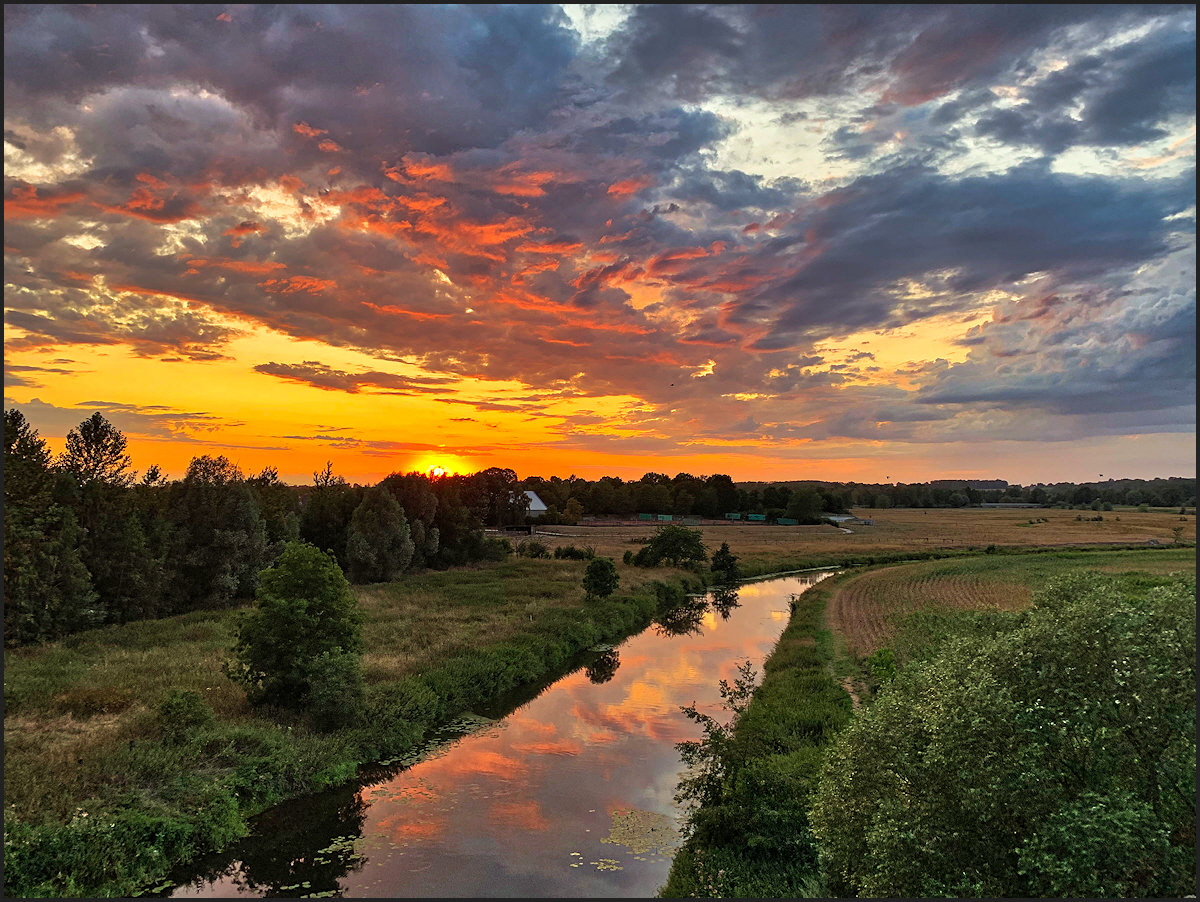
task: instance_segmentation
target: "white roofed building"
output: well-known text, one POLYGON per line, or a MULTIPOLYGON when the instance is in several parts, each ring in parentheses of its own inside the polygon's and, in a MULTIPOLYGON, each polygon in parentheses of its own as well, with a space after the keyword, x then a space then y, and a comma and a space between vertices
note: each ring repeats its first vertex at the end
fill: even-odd
POLYGON ((529 507, 527 513, 528 518, 537 518, 545 515, 548 509, 547 506, 534 491, 526 490, 524 493, 529 500, 529 507))

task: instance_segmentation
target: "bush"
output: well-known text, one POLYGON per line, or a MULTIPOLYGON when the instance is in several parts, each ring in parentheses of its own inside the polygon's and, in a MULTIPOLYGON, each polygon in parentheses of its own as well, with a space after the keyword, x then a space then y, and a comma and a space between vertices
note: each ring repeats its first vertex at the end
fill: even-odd
POLYGON ((211 708, 197 692, 189 690, 173 690, 161 701, 158 711, 158 721, 164 742, 171 744, 183 744, 204 730, 215 725, 215 715, 211 708))
POLYGON ((740 570, 737 562, 739 558, 731 552, 727 542, 722 542, 720 547, 713 555, 709 569, 723 581, 730 582, 738 581, 740 575, 740 570))
POLYGON ((333 557, 308 543, 293 541, 286 544, 275 566, 261 572, 255 607, 243 615, 237 625, 233 658, 223 668, 230 678, 244 686, 251 704, 272 704, 295 709, 308 704, 316 675, 327 665, 318 663, 324 653, 361 654, 361 615, 349 583, 333 557))
POLYGON ((362 708, 364 696, 364 683, 359 655, 339 649, 324 652, 311 662, 309 673, 310 686, 308 702, 308 713, 317 729, 326 732, 346 727, 354 723, 362 708))
POLYGON ((489 537, 484 540, 482 548, 482 559, 484 560, 500 562, 506 559, 509 555, 513 553, 513 547, 511 543, 507 538, 497 537, 489 537))
POLYGON ((590 560, 595 557, 595 550, 590 545, 583 548, 578 548, 573 545, 557 546, 554 552, 554 559, 590 560))
POLYGON ((519 542, 516 548, 516 553, 520 556, 539 559, 550 558, 550 552, 547 546, 542 542, 535 540, 527 540, 519 542))
POLYGON ((1098 574, 1078 573, 1051 582, 1027 612, 993 624, 992 634, 947 639, 937 657, 903 666, 874 702, 849 724, 830 749, 810 817, 833 896, 1048 898, 1178 897, 1195 891, 1195 578, 1177 575, 1170 584, 1137 596, 1098 574))
POLYGON ((589 599, 598 598, 604 598, 610 595, 619 587, 619 577, 614 562, 608 558, 594 558, 587 565, 583 579, 583 587, 589 599))

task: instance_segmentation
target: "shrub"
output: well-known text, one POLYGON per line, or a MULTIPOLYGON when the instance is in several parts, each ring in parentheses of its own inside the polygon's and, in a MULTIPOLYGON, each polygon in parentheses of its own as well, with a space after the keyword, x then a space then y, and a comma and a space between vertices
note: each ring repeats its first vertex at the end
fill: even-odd
POLYGON ((334 558, 309 543, 293 541, 286 544, 275 566, 261 572, 255 607, 243 615, 237 624, 233 660, 223 665, 227 676, 244 686, 251 704, 271 704, 287 707, 301 707, 308 703, 316 672, 325 666, 317 663, 325 652, 361 653, 361 616, 350 585, 334 558))
POLYGON ((489 537, 484 540, 482 548, 482 559, 497 562, 505 560, 509 555, 513 553, 513 547, 511 543, 507 538, 499 537, 489 537))
POLYGON ((190 690, 172 690, 160 703, 158 711, 158 722, 164 742, 171 744, 183 744, 204 730, 216 725, 215 715, 211 708, 197 692, 190 690))
POLYGON ((519 542, 516 548, 516 553, 520 556, 541 559, 550 557, 550 552, 547 546, 542 542, 535 540, 527 540, 519 542))
POLYGON ((309 670, 310 687, 308 701, 308 713, 318 730, 331 731, 348 726, 356 720, 362 708, 364 696, 364 683, 359 655, 339 649, 324 652, 311 662, 309 670))
POLYGON ((583 548, 578 548, 573 545, 557 546, 554 552, 554 559, 590 560, 595 557, 595 550, 590 545, 583 548))
POLYGON ((713 554, 710 566, 710 570, 722 580, 728 582, 739 580, 740 572, 738 564, 738 556, 733 554, 730 550, 727 542, 722 542, 720 548, 713 554))
POLYGON ((1176 576, 1171 584, 1137 596, 1098 574, 1078 573, 1052 581, 1030 609, 988 634, 949 639, 933 659, 903 666, 874 702, 850 723, 830 749, 810 817, 833 896, 1048 898, 1176 897, 1195 891, 1195 578, 1176 576))
POLYGON ((619 587, 619 577, 614 563, 610 558, 593 558, 587 565, 583 579, 583 587, 589 599, 607 597, 619 587))

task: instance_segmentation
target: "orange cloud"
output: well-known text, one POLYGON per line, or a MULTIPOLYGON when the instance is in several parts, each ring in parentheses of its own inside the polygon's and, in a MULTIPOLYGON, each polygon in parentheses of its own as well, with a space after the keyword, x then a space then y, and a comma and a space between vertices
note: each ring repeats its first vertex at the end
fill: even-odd
POLYGON ((332 140, 327 139, 321 141, 318 145, 318 149, 324 152, 339 152, 344 151, 342 147, 332 140))
POLYGON ((364 301, 363 306, 381 313, 407 316, 418 320, 429 321, 444 320, 453 318, 453 314, 438 314, 414 311, 390 305, 381 305, 364 301))
POLYGON ((39 218, 55 217, 61 208, 82 200, 85 196, 83 192, 67 192, 49 196, 40 194, 36 187, 29 185, 21 185, 14 188, 11 196, 4 201, 4 219, 39 218))
POLYGON ((328 134, 327 130, 315 128, 310 126, 305 122, 298 122, 293 125, 293 131, 307 137, 317 137, 328 134))
POLYGON ((194 268, 209 267, 214 267, 236 272, 246 273, 256 275, 263 275, 277 270, 286 268, 285 264, 275 261, 246 261, 223 259, 194 258, 186 261, 187 265, 194 268))
POLYGON ((282 294, 291 294, 301 292, 314 294, 337 287, 334 281, 321 279, 310 276, 298 275, 280 279, 272 279, 258 283, 259 287, 271 293, 282 294))
POLYGON ((568 254, 580 250, 583 246, 581 242, 575 241, 549 241, 547 242, 527 242, 517 246, 516 250, 533 253, 558 254, 568 254))
POLYGON ((624 197, 632 195, 645 188, 653 184, 653 179, 646 177, 632 178, 619 181, 611 185, 607 190, 607 194, 614 197, 624 197))

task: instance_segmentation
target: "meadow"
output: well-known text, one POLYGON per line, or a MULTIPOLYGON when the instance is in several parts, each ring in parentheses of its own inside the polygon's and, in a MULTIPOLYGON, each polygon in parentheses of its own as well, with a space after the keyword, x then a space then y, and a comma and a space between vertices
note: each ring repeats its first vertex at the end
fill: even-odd
MULTIPOLYGON (((1176 510, 1139 512, 1135 509, 1100 512, 1057 509, 962 509, 854 509, 853 516, 872 521, 872 526, 850 523, 841 528, 828 525, 798 526, 737 523, 697 526, 710 553, 726 541, 746 570, 759 575, 788 562, 798 567, 837 564, 844 560, 919 553, 982 550, 988 546, 1007 547, 1174 543, 1176 528, 1182 541, 1196 542, 1195 512, 1182 516, 1176 510)), ((549 545, 572 543, 593 547, 597 553, 620 561, 625 550, 638 548, 658 527, 654 523, 609 525, 598 521, 574 526, 537 526, 538 539, 549 545)))
MULTIPOLYGON (((200 612, 85 631, 42 645, 6 649, 4 680, 6 883, 11 895, 131 894, 161 877, 167 865, 229 841, 244 831, 246 817, 280 799, 347 780, 363 762, 405 752, 428 727, 525 682, 546 678, 574 653, 648 625, 653 616, 702 586, 697 575, 668 568, 643 569, 622 563, 624 552, 640 548, 657 527, 638 525, 540 527, 536 538, 553 551, 558 544, 589 548, 616 561, 621 586, 609 600, 588 602, 581 584, 585 561, 525 558, 412 574, 395 583, 354 586, 364 619, 367 724, 358 729, 319 734, 296 713, 251 709, 242 691, 221 672, 233 641, 238 608, 200 612), (191 725, 184 742, 169 741, 162 703, 180 690, 196 693, 212 720, 191 725)), ((1079 565, 1151 570, 1194 568, 1195 519, 1165 512, 1104 512, 1104 521, 1078 519, 1073 511, 858 511, 874 525, 791 527, 727 524, 701 527, 709 553, 727 541, 747 576, 807 567, 967 553, 966 557, 869 570, 828 582, 787 634, 808 648, 815 630, 826 664, 839 652, 838 677, 854 676, 855 662, 883 641, 902 615, 925 603, 1019 605, 1036 582, 1055 570, 1079 565), (828 602, 826 624, 815 620, 817 600, 828 602), (1010 553, 1021 546, 1044 549, 1038 556, 1010 553), (1108 550, 1048 550, 1070 544, 1108 550)))

